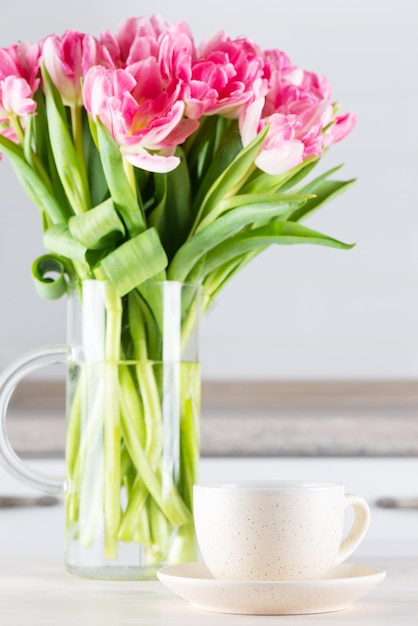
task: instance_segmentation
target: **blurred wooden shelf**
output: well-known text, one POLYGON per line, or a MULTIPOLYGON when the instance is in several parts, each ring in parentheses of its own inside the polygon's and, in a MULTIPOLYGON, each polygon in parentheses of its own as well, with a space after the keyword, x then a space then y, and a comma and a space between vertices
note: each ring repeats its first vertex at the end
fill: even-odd
MULTIPOLYGON (((202 393, 201 448, 202 456, 418 456, 418 381, 212 381, 203 381, 202 393)), ((65 429, 65 385, 63 381, 40 381, 23 382, 12 397, 8 425, 11 440, 21 455, 60 456, 64 451, 65 429)))

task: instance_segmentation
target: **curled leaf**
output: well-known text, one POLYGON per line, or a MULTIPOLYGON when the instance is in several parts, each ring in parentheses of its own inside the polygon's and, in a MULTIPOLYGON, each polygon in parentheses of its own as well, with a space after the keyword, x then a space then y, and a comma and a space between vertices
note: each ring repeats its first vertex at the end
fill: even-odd
POLYGON ((58 299, 64 295, 67 291, 66 269, 63 261, 53 255, 43 255, 35 260, 32 266, 32 275, 37 293, 42 297, 49 300, 58 299))

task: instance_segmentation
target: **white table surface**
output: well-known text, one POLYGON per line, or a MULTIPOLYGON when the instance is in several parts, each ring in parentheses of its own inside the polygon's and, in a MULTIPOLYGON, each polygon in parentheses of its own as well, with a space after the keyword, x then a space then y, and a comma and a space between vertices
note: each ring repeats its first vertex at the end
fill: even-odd
MULTIPOLYGON (((418 510, 399 511, 379 509, 374 504, 376 498, 384 496, 417 496, 418 459, 294 459, 201 459, 201 481, 246 479, 251 478, 305 478, 338 480, 345 483, 348 489, 366 497, 372 508, 372 521, 367 537, 349 561, 387 569, 387 580, 344 612, 308 616, 268 617, 240 616, 198 612, 157 582, 118 582, 85 580, 66 573, 63 562, 63 503, 53 508, 0 509, 0 626, 194 626, 213 624, 252 626, 271 624, 303 626, 313 624, 355 626, 391 626, 418 625, 418 510)), ((37 495, 33 491, 15 481, 0 468, 0 494, 37 495)), ((38 461, 33 464, 47 472, 60 473, 63 469, 62 461, 38 461)))
POLYGON ((262 616, 228 615, 198 611, 166 589, 160 582, 97 581, 81 579, 66 573, 60 560, 44 560, 37 561, 17 559, 3 563, 0 579, 0 623, 5 626, 170 626, 229 625, 254 626, 272 624, 303 626, 315 624, 353 626, 414 625, 418 624, 418 558, 403 558, 389 557, 369 559, 368 563, 387 569, 387 579, 367 595, 342 612, 302 616, 262 616))

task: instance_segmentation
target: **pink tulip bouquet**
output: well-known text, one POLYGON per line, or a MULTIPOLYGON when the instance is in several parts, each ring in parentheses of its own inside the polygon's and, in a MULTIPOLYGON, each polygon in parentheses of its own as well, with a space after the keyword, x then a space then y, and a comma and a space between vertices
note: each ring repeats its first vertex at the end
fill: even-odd
MULTIPOLYGON (((61 37, 50 35, 37 44, 21 43, 0 50, 0 151, 9 158, 20 181, 40 212, 47 254, 34 262, 33 274, 37 291, 47 298, 59 298, 74 284, 103 280, 109 287, 113 309, 124 323, 109 325, 107 344, 115 347, 112 358, 121 359, 135 338, 140 337, 136 358, 150 357, 149 317, 159 318, 150 294, 150 286, 159 280, 202 285, 204 313, 229 279, 268 246, 307 243, 346 249, 350 246, 301 224, 302 220, 352 182, 331 179, 337 168, 313 178, 311 173, 329 147, 344 138, 355 125, 354 114, 340 114, 327 79, 295 66, 281 50, 265 50, 252 40, 242 37, 233 39, 223 31, 197 46, 186 23, 168 24, 159 17, 127 19, 115 33, 104 32, 98 37, 69 30, 61 37)), ((106 525, 105 552, 108 559, 116 558, 118 540, 148 542, 149 561, 163 561, 169 528, 180 527, 177 559, 192 558, 191 487, 195 476, 197 437, 182 436, 180 444, 184 474, 158 498, 160 476, 154 465, 162 431, 155 428, 155 416, 146 416, 158 395, 158 381, 144 376, 143 370, 129 370, 130 378, 117 381, 124 399, 132 397, 132 386, 147 388, 138 401, 131 402, 130 422, 141 423, 147 444, 132 444, 132 430, 124 415, 106 454, 110 454, 115 480, 106 480, 105 514, 112 522, 106 525), (138 518, 148 523, 155 514, 154 498, 159 508, 158 522, 145 541, 138 529, 138 518), (122 483, 135 500, 136 507, 122 507, 120 493, 122 483), (137 479, 125 479, 127 468, 137 472, 137 479), (157 478, 148 481, 151 469, 157 478)), ((73 486, 67 502, 68 526, 78 523, 77 472, 71 477, 75 461, 68 470, 73 486)), ((75 458, 81 444, 75 437, 68 440, 69 457, 75 458)), ((192 431, 194 416, 182 416, 182 433, 192 431)))

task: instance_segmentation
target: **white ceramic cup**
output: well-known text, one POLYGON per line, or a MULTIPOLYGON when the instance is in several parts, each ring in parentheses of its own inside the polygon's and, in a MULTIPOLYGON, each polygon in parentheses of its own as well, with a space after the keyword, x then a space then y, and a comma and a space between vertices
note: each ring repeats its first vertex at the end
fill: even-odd
POLYGON ((197 537, 202 557, 214 577, 218 579, 243 580, 304 580, 321 578, 333 567, 346 559, 355 550, 366 534, 370 518, 369 507, 363 498, 352 494, 345 494, 344 484, 329 482, 299 481, 244 481, 231 484, 194 485, 194 512, 197 537), (354 521, 347 535, 343 540, 345 509, 350 506, 354 508, 354 521))

